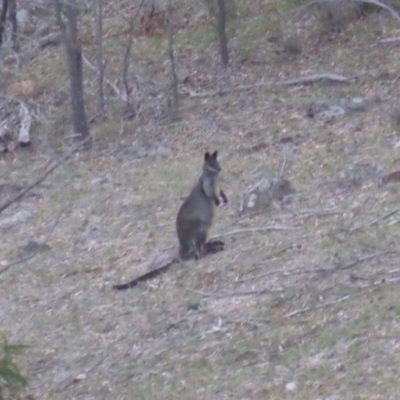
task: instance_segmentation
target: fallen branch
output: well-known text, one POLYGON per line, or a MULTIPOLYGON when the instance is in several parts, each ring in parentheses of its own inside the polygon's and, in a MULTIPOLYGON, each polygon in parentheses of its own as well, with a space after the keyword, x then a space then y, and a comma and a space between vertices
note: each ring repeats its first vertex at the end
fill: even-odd
POLYGON ((198 93, 186 89, 190 97, 209 97, 228 94, 229 93, 239 91, 245 91, 261 87, 291 86, 300 85, 310 84, 322 81, 330 81, 336 83, 350 83, 354 78, 347 77, 330 73, 324 73, 302 77, 295 78, 279 81, 269 81, 254 83, 255 84, 240 85, 234 88, 225 88, 215 91, 211 91, 198 93))
POLYGON ((219 294, 215 294, 215 291, 210 293, 206 293, 201 291, 188 288, 186 290, 197 294, 201 296, 206 298, 210 298, 219 299, 229 297, 243 296, 256 295, 262 295, 266 293, 267 292, 271 292, 271 290, 264 289, 260 290, 256 290, 239 292, 229 292, 218 295, 219 294))
POLYGON ((238 234, 249 233, 268 231, 272 231, 291 230, 296 230, 301 229, 297 227, 285 226, 281 226, 277 225, 275 226, 271 226, 256 228, 248 228, 240 229, 228 232, 215 235, 210 238, 210 240, 212 239, 229 236, 238 234))
POLYGON ((400 209, 395 209, 374 220, 368 224, 367 225, 355 227, 351 229, 349 233, 351 234, 358 230, 367 228, 393 215, 399 212, 400 210, 400 209))
POLYGON ((353 261, 341 266, 338 266, 334 268, 325 270, 328 272, 333 272, 339 270, 344 270, 349 269, 357 265, 366 261, 368 261, 386 254, 392 253, 394 251, 384 251, 382 252, 381 252, 366 256, 353 261))
POLYGON ((318 305, 314 307, 310 307, 299 309, 285 315, 284 317, 289 318, 290 318, 299 314, 306 313, 304 312, 312 311, 326 307, 340 303, 350 298, 349 294, 338 299, 328 302, 318 305))

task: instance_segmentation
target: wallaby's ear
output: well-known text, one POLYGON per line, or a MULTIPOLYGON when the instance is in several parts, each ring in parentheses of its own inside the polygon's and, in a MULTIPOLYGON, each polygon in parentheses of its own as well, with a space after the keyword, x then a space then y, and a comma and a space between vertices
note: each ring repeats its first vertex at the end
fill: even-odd
POLYGON ((208 152, 206 152, 204 156, 205 161, 208 161, 210 158, 210 153, 208 152))
POLYGON ((211 156, 213 159, 217 159, 218 153, 217 149, 211 156))

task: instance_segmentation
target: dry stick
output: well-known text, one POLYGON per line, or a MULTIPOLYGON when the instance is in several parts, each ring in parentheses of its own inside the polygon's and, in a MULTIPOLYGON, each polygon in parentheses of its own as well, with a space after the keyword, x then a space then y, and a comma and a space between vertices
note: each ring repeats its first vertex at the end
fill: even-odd
MULTIPOLYGON (((126 95, 120 91, 118 87, 115 84, 105 77, 103 77, 105 84, 106 82, 115 93, 117 97, 123 101, 127 101, 126 95)), ((98 69, 88 60, 86 56, 82 53, 82 58, 85 63, 93 70, 98 73, 98 69)), ((104 67, 105 69, 105 64, 104 67)))
POLYGON ((70 201, 69 204, 61 209, 58 214, 53 224, 45 238, 36 250, 27 256, 12 262, 2 269, 0 271, 0 275, 7 271, 8 270, 12 267, 16 265, 21 264, 33 258, 43 249, 53 233, 61 218, 61 217, 65 211, 70 205, 70 201))
POLYGON ((351 234, 356 231, 362 229, 369 227, 391 216, 395 214, 400 211, 400 209, 395 209, 378 218, 374 220, 370 223, 364 226, 361 226, 355 227, 350 230, 350 234, 351 234))
MULTIPOLYGON (((358 264, 380 256, 391 252, 389 251, 378 253, 371 255, 365 257, 351 262, 340 267, 330 268, 325 268, 305 269, 301 268, 285 269, 277 269, 273 270, 260 274, 238 280, 228 283, 217 289, 209 295, 212 295, 218 291, 222 288, 230 285, 242 283, 252 280, 257 279, 257 280, 266 276, 278 274, 298 274, 321 273, 321 272, 325 273, 348 269, 357 265, 358 264)), ((204 293, 199 293, 206 296, 208 295, 204 293)))
MULTIPOLYGON (((350 298, 350 294, 346 294, 348 295, 344 296, 339 299, 331 301, 329 301, 326 303, 318 305, 314 307, 309 307, 294 311, 285 315, 285 317, 289 318, 299 314, 302 314, 306 312, 315 310, 337 304, 350 298)), ((386 281, 376 282, 361 287, 364 288, 369 288, 367 287, 382 285, 392 283, 397 283, 400 279, 400 278, 394 278, 386 281)))
MULTIPOLYGON (((269 271, 265 273, 253 276, 252 277, 239 279, 235 281, 226 283, 215 290, 210 294, 212 294, 216 293, 222 289, 228 286, 244 282, 269 275, 279 272, 283 272, 285 270, 280 269, 280 270, 269 271)), ((294 246, 290 245, 282 249, 274 253, 273 253, 266 257, 266 259, 270 259, 279 255, 283 253, 287 250, 292 248, 294 246)), ((241 276, 246 275, 254 271, 255 270, 254 268, 241 276)), ((286 271, 284 272, 290 272, 290 270, 286 271)))
POLYGON ((219 295, 215 295, 211 293, 208 297, 211 297, 215 299, 219 299, 227 297, 245 296, 254 295, 261 295, 271 291, 264 289, 262 290, 257 290, 238 292, 232 292, 224 293, 219 295))
POLYGON ((283 150, 283 161, 280 172, 278 176, 279 179, 282 179, 283 175, 286 165, 287 160, 286 155, 286 148, 284 145, 283 150))
POLYGON ((226 324, 227 323, 236 324, 247 324, 252 325, 258 327, 265 327, 266 324, 270 324, 272 322, 271 321, 267 319, 262 319, 250 318, 248 319, 225 319, 226 324))
POLYGON ((395 252, 391 250, 387 250, 382 252, 381 252, 360 258, 354 261, 348 263, 342 266, 340 266, 330 269, 324 270, 327 272, 334 272, 338 270, 346 270, 366 261, 368 261, 386 254, 392 253, 395 252))
MULTIPOLYGON (((104 361, 107 357, 108 356, 104 356, 96 363, 90 368, 89 368, 85 374, 85 376, 86 376, 93 371, 104 362, 104 361)), ((78 379, 78 377, 74 377, 68 384, 64 385, 66 386, 62 389, 65 390, 74 384, 79 382, 82 379, 78 379)))
POLYGON ((210 238, 210 239, 214 239, 222 237, 234 235, 238 234, 249 233, 268 231, 272 231, 277 230, 275 231, 288 230, 297 230, 301 229, 297 227, 285 226, 266 226, 268 227, 252 228, 248 228, 240 229, 228 232, 215 235, 210 238))
POLYGON ((75 152, 84 147, 84 145, 90 140, 87 138, 77 146, 59 161, 49 168, 48 171, 39 178, 34 182, 21 191, 16 195, 12 198, 1 205, 0 206, 0 213, 2 212, 14 203, 20 199, 26 194, 45 180, 52 172, 58 168, 72 156, 75 152))
POLYGON ((346 300, 351 297, 350 296, 349 294, 338 299, 328 302, 318 305, 314 307, 309 307, 297 310, 294 311, 285 315, 284 317, 289 318, 306 312, 315 310, 330 306, 331 305, 337 304, 346 300))
POLYGON ((193 289, 187 288, 186 289, 186 290, 199 295, 206 298, 211 298, 218 299, 227 297, 242 296, 255 295, 264 294, 268 291, 269 292, 271 292, 271 290, 264 289, 262 290, 258 290, 239 292, 229 292, 218 295, 215 294, 215 292, 208 293, 193 289))
POLYGON ((393 210, 384 215, 383 216, 376 219, 366 226, 369 227, 391 216, 395 214, 400 211, 400 209, 395 209, 397 210, 393 210))
POLYGON ((234 88, 226 88, 215 91, 197 93, 190 91, 188 91, 190 97, 209 97, 219 95, 227 94, 231 92, 240 91, 244 91, 259 87, 291 86, 298 85, 315 83, 321 81, 330 81, 338 83, 350 83, 352 80, 352 78, 347 77, 330 73, 323 73, 319 74, 296 78, 279 81, 272 81, 260 82, 252 84, 240 85, 234 88))
POLYGON ((367 288, 381 285, 388 284, 396 283, 400 281, 400 277, 395 277, 397 278, 383 279, 378 282, 374 282, 364 285, 361 286, 361 288, 367 288))

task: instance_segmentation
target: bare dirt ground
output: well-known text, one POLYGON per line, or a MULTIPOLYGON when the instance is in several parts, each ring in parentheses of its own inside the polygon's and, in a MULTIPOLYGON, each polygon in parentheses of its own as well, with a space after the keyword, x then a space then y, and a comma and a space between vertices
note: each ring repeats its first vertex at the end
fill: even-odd
MULTIPOLYGON (((230 33, 231 65, 225 72, 219 65, 218 47, 208 23, 180 28, 176 38, 176 55, 179 68, 189 77, 181 86, 181 114, 174 124, 159 115, 159 97, 142 100, 146 105, 136 119, 125 118, 118 103, 109 105, 106 121, 92 123, 93 149, 76 155, 29 195, 0 215, 1 266, 25 254, 28 240, 42 241, 52 231, 44 251, 0 275, 0 327, 12 342, 30 345, 19 361, 30 378, 29 393, 36 399, 397 399, 399 395, 400 336, 399 263, 400 223, 399 182, 382 183, 382 177, 400 167, 400 137, 389 116, 399 97, 399 67, 400 41, 384 43, 380 40, 398 36, 399 24, 384 10, 355 20, 338 33, 325 35, 311 14, 298 15, 291 9, 244 3, 230 33), (137 268, 160 252, 178 247, 173 224, 182 200, 198 177, 204 152, 218 148, 229 205, 219 209, 212 234, 224 235, 226 251, 200 260, 172 266, 164 275, 122 293, 112 289, 112 285, 133 277, 137 268), (264 178, 282 174, 297 191, 288 201, 275 202, 254 217, 239 216, 238 207, 244 191, 264 178), (317 99, 358 97, 373 100, 370 108, 326 120, 306 117, 307 107, 317 99), (353 78, 349 83, 319 82, 311 85, 258 86, 238 91, 238 86, 329 72, 353 78), (275 33, 277 20, 285 35, 296 33, 301 39, 302 53, 293 58, 280 54, 277 42, 266 40, 275 33), (210 95, 220 88, 229 91, 223 95, 210 95)), ((0 155, 1 184, 25 185, 42 175, 55 155, 48 151, 49 145, 58 154, 67 152, 60 129, 68 122, 68 102, 61 107, 52 104, 51 96, 68 91, 62 48, 50 50, 30 64, 30 71, 18 70, 18 78, 32 76, 47 88, 36 101, 48 104, 49 121, 37 124, 32 147, 0 155)), ((144 85, 168 82, 169 68, 163 39, 141 38, 134 44, 137 73, 144 85)), ((122 50, 109 39, 106 43, 105 56, 122 50)), ((94 95, 95 79, 86 82, 87 91, 94 95)), ((106 9, 112 26, 113 7, 106 9)))

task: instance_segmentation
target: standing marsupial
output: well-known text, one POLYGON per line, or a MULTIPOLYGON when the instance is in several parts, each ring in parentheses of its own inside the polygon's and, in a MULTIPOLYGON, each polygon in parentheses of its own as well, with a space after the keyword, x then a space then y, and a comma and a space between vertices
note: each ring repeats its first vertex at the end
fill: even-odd
POLYGON ((217 159, 218 151, 216 151, 212 154, 206 152, 204 156, 204 163, 202 173, 198 181, 180 208, 176 220, 176 230, 179 241, 179 254, 182 259, 199 258, 207 254, 218 252, 224 250, 224 241, 219 241, 207 242, 207 236, 213 222, 215 207, 220 205, 220 197, 225 205, 228 201, 225 193, 218 187, 218 176, 221 171, 221 168, 217 159))

